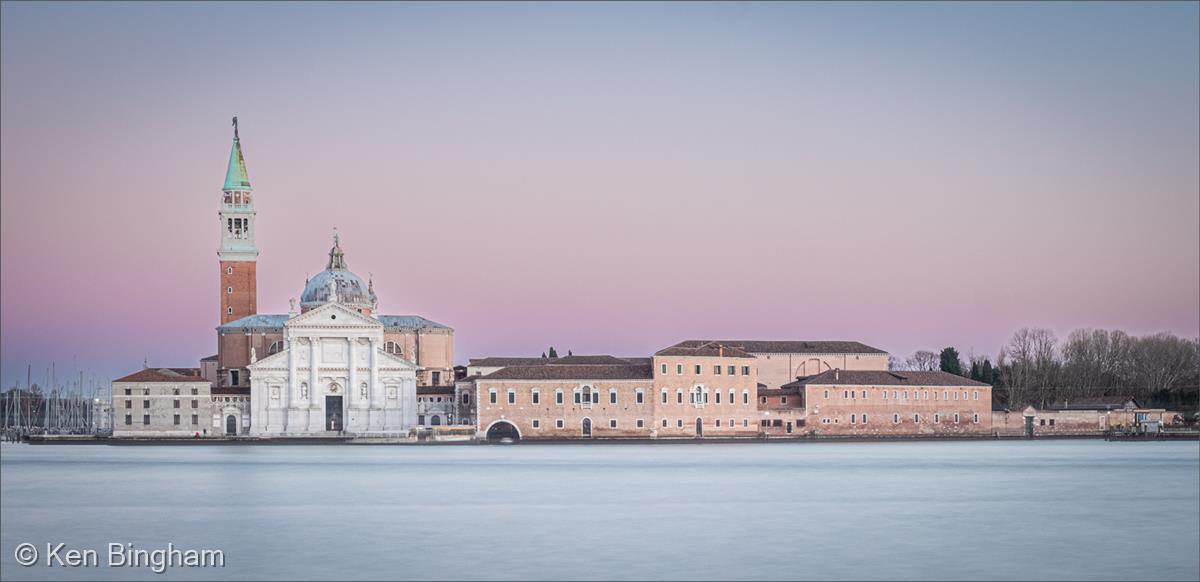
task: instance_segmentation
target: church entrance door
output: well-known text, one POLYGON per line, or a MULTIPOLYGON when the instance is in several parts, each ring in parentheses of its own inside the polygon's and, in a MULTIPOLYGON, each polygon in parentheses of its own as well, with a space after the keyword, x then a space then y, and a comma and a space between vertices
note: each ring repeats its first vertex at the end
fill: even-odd
POLYGON ((236 416, 232 415, 228 415, 226 419, 226 435, 231 436, 237 436, 237 421, 236 416))
POLYGON ((325 430, 330 431, 343 431, 343 397, 339 395, 337 396, 327 395, 325 399, 325 430))

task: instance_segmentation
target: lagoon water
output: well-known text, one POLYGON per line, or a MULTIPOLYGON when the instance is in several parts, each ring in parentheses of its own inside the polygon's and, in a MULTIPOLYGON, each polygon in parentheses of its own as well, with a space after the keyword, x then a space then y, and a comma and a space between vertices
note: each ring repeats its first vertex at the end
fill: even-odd
POLYGON ((1200 578, 1200 442, 1053 441, 618 445, 414 446, 42 446, 4 444, 0 451, 0 574, 5 579, 390 579, 1196 579, 1200 578), (226 566, 219 569, 174 568, 159 576, 145 568, 105 568, 109 542, 129 543, 144 549, 175 547, 223 550, 226 566), (26 541, 44 551, 47 542, 98 550, 101 567, 71 568, 16 565, 13 549, 26 541))

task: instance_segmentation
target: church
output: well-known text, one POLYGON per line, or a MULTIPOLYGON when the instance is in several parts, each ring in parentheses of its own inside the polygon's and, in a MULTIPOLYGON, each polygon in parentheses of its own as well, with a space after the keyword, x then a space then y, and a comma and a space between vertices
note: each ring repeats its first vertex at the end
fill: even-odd
MULTIPOLYGON (((181 420, 181 414, 161 413, 127 414, 120 431, 124 437, 141 435, 258 436, 405 435, 417 422, 417 388, 451 387, 454 380, 453 329, 417 315, 382 315, 372 279, 365 281, 349 269, 340 238, 336 233, 323 271, 304 282, 298 308, 294 298, 287 314, 262 314, 257 310, 257 260, 255 199, 234 117, 234 137, 218 212, 220 240, 218 249, 220 308, 216 354, 200 360, 200 367, 159 373, 153 380, 172 381, 162 385, 142 382, 153 374, 138 372, 118 380, 131 397, 125 406, 133 409, 133 396, 162 393, 165 402, 180 408, 179 385, 193 397, 190 424, 181 420), (207 395, 192 389, 189 380, 200 380, 212 387, 207 395), (209 400, 201 411, 198 400, 209 400)), ((153 412, 149 398, 144 406, 153 412)))

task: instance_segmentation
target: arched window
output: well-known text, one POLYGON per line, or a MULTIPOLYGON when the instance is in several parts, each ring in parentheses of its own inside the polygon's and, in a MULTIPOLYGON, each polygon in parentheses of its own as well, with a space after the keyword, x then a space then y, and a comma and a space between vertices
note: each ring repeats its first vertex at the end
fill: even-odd
POLYGON ((270 345, 268 349, 268 355, 274 354, 280 352, 283 348, 283 344, 282 340, 277 340, 270 345))
POLYGON ((391 341, 387 341, 384 346, 385 352, 391 354, 398 356, 402 356, 402 350, 401 346, 397 342, 391 341))

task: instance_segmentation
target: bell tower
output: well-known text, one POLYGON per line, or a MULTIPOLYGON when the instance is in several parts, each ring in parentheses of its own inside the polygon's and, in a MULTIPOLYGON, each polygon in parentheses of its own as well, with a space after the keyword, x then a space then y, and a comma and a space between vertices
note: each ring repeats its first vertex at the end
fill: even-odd
POLYGON ((224 324, 257 313, 256 275, 256 261, 259 253, 255 241, 255 211, 251 186, 249 182, 238 133, 237 117, 233 117, 234 136, 219 214, 221 236, 218 254, 220 265, 220 323, 224 324))

